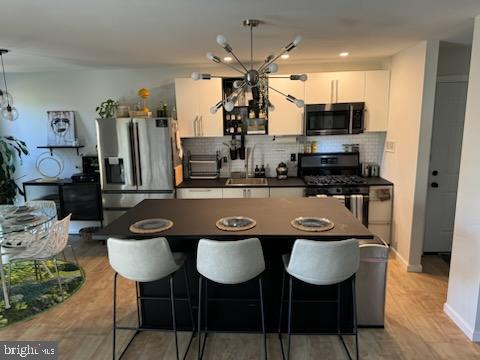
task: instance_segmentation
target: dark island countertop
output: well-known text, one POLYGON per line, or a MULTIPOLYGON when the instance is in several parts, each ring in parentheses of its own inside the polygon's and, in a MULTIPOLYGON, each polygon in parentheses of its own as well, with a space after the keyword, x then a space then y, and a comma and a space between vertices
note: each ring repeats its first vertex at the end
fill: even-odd
POLYGON ((97 238, 104 237, 140 238, 160 236, 164 236, 170 239, 199 239, 203 237, 215 239, 233 239, 255 237, 271 240, 290 238, 288 239, 304 238, 324 240, 340 240, 354 237, 361 239, 373 238, 373 234, 353 216, 351 212, 335 199, 331 198, 320 199, 316 198, 264 199, 152 199, 144 200, 119 218, 95 234, 97 238), (315 233, 297 230, 291 226, 290 221, 299 216, 308 216, 325 217, 334 222, 335 226, 332 230, 315 233), (142 235, 130 232, 129 227, 135 222, 150 218, 165 218, 173 221, 174 225, 171 229, 155 234, 142 235), (215 226, 216 221, 225 216, 246 216, 254 219, 257 223, 255 227, 246 231, 230 232, 220 230, 215 226))
MULTIPOLYGON (((233 187, 225 185, 227 178, 219 178, 217 179, 184 179, 184 181, 175 188, 216 188, 233 187)), ((305 187, 306 185, 303 179, 298 177, 289 177, 283 180, 279 180, 276 178, 272 178, 267 178, 268 184, 266 187, 305 187)), ((392 185, 394 184, 387 180, 380 177, 369 177, 365 179, 366 185, 371 186, 379 186, 392 185)), ((244 187, 251 187, 251 185, 245 185, 244 187)), ((237 187, 241 187, 243 186, 234 186, 237 187)))

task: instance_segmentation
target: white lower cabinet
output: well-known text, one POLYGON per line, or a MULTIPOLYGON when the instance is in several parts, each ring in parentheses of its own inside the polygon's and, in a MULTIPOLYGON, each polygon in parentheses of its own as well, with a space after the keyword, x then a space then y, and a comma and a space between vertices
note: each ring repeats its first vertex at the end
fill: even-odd
POLYGON ((222 198, 222 188, 180 188, 182 189, 177 189, 176 193, 176 197, 180 199, 209 199, 222 198))
POLYGON ((371 186, 369 192, 369 210, 368 227, 370 231, 384 240, 388 245, 390 242, 391 232, 392 216, 393 194, 393 186, 371 186), (388 195, 389 199, 381 199, 384 195, 388 195))
POLYGON ((305 188, 301 187, 290 187, 286 188, 280 187, 276 187, 274 188, 270 188, 270 197, 273 198, 297 198, 304 197, 305 192, 305 188))
POLYGON ((269 188, 263 187, 261 188, 223 188, 223 198, 267 198, 270 196, 270 192, 269 188))

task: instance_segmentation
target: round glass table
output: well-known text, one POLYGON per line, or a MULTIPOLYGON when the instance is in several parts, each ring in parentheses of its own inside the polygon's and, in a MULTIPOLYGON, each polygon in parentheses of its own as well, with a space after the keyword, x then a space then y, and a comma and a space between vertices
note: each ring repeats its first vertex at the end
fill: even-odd
POLYGON ((21 251, 22 248, 28 247, 29 243, 33 241, 37 241, 47 236, 50 227, 54 222, 57 216, 56 208, 47 206, 35 205, 22 206, 8 205, 0 205, 0 273, 6 310, 10 307, 3 268, 3 256, 8 254, 9 251, 21 251))
POLYGON ((49 225, 57 217, 56 209, 52 207, 30 206, 0 205, 0 238, 8 234, 30 231, 49 225))

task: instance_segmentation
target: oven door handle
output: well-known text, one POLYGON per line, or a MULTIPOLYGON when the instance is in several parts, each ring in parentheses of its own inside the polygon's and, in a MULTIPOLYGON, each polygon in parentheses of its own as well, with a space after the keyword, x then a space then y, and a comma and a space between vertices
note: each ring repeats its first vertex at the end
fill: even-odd
POLYGON ((352 134, 353 130, 353 107, 352 105, 348 106, 350 107, 350 111, 349 126, 349 132, 347 133, 352 134))

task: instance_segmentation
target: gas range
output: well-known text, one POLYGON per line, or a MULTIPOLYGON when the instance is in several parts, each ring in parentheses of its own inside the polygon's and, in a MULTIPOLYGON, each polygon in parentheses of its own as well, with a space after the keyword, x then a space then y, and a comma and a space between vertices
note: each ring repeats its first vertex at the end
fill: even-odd
POLYGON ((307 196, 324 195, 351 195, 358 194, 365 195, 370 191, 364 179, 356 175, 318 175, 316 176, 305 176, 304 180, 307 186, 307 196))
POLYGON ((349 186, 356 185, 361 185, 366 184, 366 180, 356 175, 312 175, 308 176, 304 176, 304 180, 308 186, 341 186, 345 185, 349 186))
POLYGON ((367 195, 369 190, 366 180, 359 176, 359 152, 352 152, 350 153, 328 153, 306 154, 299 154, 299 160, 298 175, 303 178, 307 186, 306 193, 307 196, 325 195, 367 195))

